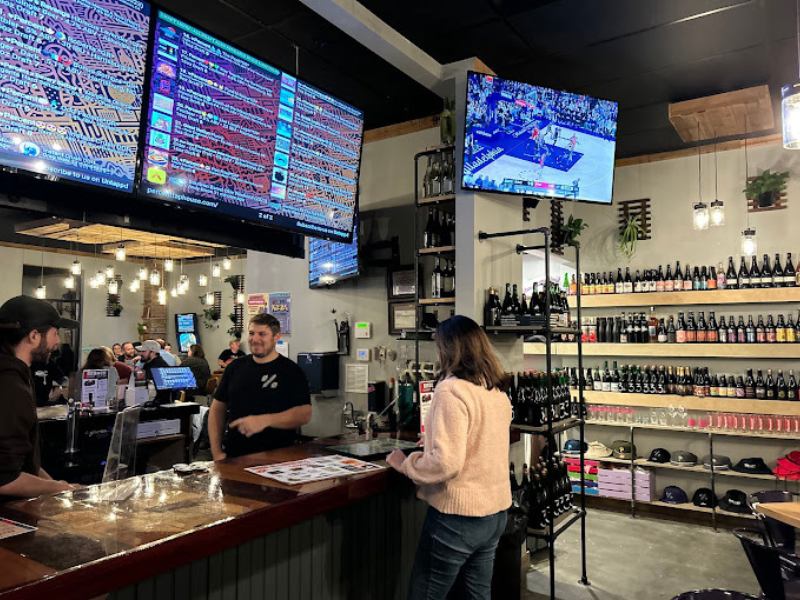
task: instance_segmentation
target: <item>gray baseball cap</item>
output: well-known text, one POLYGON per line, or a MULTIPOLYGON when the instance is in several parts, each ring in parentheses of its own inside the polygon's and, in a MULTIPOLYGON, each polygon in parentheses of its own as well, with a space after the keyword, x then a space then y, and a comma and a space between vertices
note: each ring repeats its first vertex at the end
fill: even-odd
POLYGON ((677 466, 688 467, 696 465, 698 461, 697 455, 687 451, 679 451, 672 454, 671 464, 677 466))
MULTIPOLYGON (((714 469, 719 471, 728 470, 732 467, 732 462, 730 458, 726 456, 717 454, 713 458, 714 464, 713 462, 714 469)), ((711 462, 712 458, 710 454, 703 457, 702 461, 704 468, 710 470, 711 468, 711 462)))

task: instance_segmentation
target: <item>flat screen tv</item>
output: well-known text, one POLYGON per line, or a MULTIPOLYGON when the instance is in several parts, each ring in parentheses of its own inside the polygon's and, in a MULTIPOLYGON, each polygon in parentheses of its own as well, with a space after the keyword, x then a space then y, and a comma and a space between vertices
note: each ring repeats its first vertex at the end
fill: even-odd
POLYGON ((133 192, 139 141, 150 17, 150 4, 136 0, 3 0, 0 4, 0 138, 0 166, 54 180, 68 180, 125 192, 133 192))
POLYGON ((177 340, 180 353, 187 353, 191 345, 199 343, 198 318, 196 313, 177 313, 175 316, 177 340))
POLYGON ((228 215, 311 236, 349 242, 356 210, 357 184, 363 133, 363 112, 161 10, 155 20, 153 56, 140 188, 142 195, 176 204, 228 215))
POLYGON ((616 102, 559 91, 479 73, 470 72, 468 82, 462 187, 481 191, 539 196, 611 204, 613 182, 618 106, 616 102))
POLYGON ((311 288, 329 286, 339 281, 353 278, 360 275, 360 268, 358 246, 358 220, 356 216, 353 230, 352 243, 341 243, 313 238, 309 238, 309 284, 311 288))

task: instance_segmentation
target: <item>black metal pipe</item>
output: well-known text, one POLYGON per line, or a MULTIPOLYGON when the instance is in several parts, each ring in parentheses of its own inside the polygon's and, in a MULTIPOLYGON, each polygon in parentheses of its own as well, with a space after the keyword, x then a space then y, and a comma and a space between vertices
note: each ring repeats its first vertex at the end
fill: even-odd
POLYGON ((549 229, 545 227, 539 227, 541 228, 536 228, 521 230, 510 231, 506 232, 488 233, 481 231, 478 232, 478 239, 483 240, 529 234, 534 234, 539 233, 547 235, 549 233, 549 229))

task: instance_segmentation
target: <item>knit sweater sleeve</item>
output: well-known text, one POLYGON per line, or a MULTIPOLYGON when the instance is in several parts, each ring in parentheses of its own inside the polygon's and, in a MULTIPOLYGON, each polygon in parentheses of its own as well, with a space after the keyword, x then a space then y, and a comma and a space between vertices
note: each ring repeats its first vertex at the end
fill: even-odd
POLYGON ((418 485, 443 483, 458 476, 465 462, 469 419, 466 405, 451 386, 442 385, 442 389, 437 389, 428 420, 424 451, 413 453, 405 460, 400 470, 418 485))

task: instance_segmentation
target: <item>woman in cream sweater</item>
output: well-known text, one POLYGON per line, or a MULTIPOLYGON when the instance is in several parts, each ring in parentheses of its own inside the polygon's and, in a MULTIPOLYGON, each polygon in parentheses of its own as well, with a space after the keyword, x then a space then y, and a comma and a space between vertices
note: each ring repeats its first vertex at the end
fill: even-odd
POLYGON ((506 378, 485 333, 473 320, 463 316, 455 316, 439 324, 436 333, 436 344, 441 366, 441 373, 425 423, 425 447, 423 452, 413 453, 408 457, 398 450, 389 455, 387 463, 419 486, 418 497, 427 501, 429 505, 416 556, 408 598, 413 600, 444 599, 458 580, 459 598, 489 599, 495 550, 506 523, 506 511, 511 504, 511 492, 507 469, 512 408, 504 391, 506 378))

